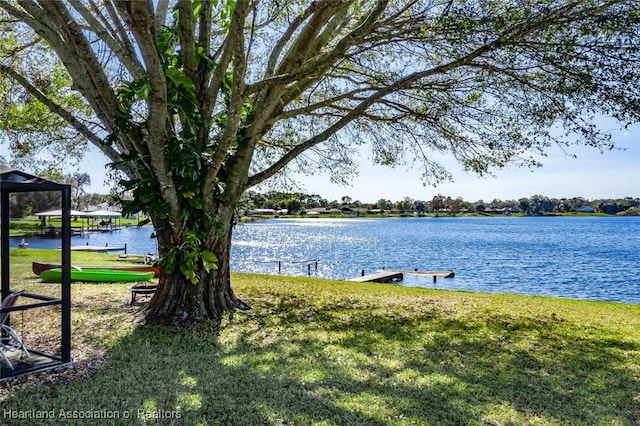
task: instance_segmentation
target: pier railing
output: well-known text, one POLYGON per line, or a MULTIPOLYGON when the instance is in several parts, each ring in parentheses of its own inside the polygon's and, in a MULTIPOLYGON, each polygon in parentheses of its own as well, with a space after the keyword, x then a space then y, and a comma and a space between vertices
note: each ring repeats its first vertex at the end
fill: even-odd
POLYGON ((253 261, 253 263, 269 264, 273 264, 277 265, 278 274, 282 274, 283 266, 286 266, 287 264, 296 265, 306 265, 307 275, 310 276, 312 275, 312 267, 316 274, 318 270, 319 259, 289 260, 291 259, 272 259, 274 260, 269 260, 253 261))

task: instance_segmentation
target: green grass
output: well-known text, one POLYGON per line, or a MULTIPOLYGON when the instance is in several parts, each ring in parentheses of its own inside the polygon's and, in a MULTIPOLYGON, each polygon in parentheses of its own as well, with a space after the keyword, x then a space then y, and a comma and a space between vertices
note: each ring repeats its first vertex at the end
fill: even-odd
MULTIPOLYGON (((640 305, 404 288, 399 286, 234 273, 232 280, 236 293, 254 307, 247 315, 238 313, 226 319, 218 336, 205 331, 134 325, 137 309, 127 306, 129 296, 125 285, 73 284, 73 347, 80 371, 92 363, 100 365, 92 374, 69 380, 74 369, 2 385, 0 417, 9 410, 55 411, 56 419, 41 424, 64 423, 59 410, 67 410, 78 415, 89 412, 120 417, 105 424, 192 424, 255 425, 269 424, 328 425, 438 425, 483 424, 510 425, 629 425, 640 424, 640 305)), ((51 287, 28 274, 29 252, 44 257, 43 250, 12 250, 16 287, 45 291, 51 287)), ((108 262, 116 256, 74 253, 74 263, 108 262)), ((1 424, 24 424, 24 420, 3 417, 1 424)))

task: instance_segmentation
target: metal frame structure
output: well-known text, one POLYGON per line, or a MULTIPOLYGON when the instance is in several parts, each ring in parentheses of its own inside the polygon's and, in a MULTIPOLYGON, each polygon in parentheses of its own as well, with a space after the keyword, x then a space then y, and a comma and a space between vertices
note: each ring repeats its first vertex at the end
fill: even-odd
POLYGON ((17 369, 13 372, 5 374, 3 369, 0 380, 5 380, 17 375, 50 369, 72 364, 71 353, 71 284, 70 278, 71 260, 71 189, 70 185, 61 184, 44 179, 4 166, 0 164, 0 292, 3 300, 12 292, 11 285, 10 262, 10 194, 22 192, 53 191, 60 191, 62 196, 61 268, 62 266, 61 297, 57 298, 31 293, 24 293, 22 297, 33 299, 34 302, 7 309, 8 312, 22 311, 55 305, 61 305, 61 354, 57 355, 40 351, 35 348, 29 348, 29 352, 34 353, 51 361, 35 364, 30 368, 17 369))

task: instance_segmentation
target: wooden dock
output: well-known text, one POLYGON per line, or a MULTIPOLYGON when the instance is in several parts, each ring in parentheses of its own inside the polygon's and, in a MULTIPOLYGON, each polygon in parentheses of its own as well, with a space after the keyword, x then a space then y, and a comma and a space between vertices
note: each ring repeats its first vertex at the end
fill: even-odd
POLYGON ((395 280, 399 281, 403 279, 403 273, 399 271, 380 270, 373 274, 364 275, 350 279, 347 281, 358 282, 372 282, 385 283, 392 282, 395 280))
POLYGON ((423 276, 429 276, 439 278, 453 278, 456 274, 452 271, 417 271, 413 270, 415 271, 402 271, 406 274, 416 275, 423 276))
POLYGON ((453 278, 456 274, 452 271, 424 271, 412 270, 408 271, 390 270, 378 270, 376 273, 357 277, 347 280, 354 282, 373 282, 386 283, 396 281, 401 281, 404 277, 405 274, 432 277, 434 282, 436 282, 438 278, 453 278))

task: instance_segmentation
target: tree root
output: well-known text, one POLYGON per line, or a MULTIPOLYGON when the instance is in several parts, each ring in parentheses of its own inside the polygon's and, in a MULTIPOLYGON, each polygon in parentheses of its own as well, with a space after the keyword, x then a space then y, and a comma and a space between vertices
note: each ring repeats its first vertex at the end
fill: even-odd
POLYGON ((240 299, 236 297, 234 297, 234 308, 237 310, 244 312, 251 310, 252 308, 250 305, 240 299))

